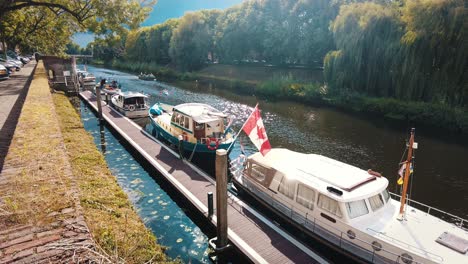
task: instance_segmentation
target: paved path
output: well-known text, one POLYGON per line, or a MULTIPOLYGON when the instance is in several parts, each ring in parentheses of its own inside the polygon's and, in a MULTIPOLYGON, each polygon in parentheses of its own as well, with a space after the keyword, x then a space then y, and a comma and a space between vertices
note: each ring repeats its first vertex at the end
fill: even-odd
MULTIPOLYGON (((2 136, 4 128, 8 127, 10 132, 14 132, 7 155, 4 159, 4 166, 0 174, 0 264, 9 263, 78 263, 101 262, 101 256, 94 251, 95 246, 83 216, 78 195, 79 191, 69 163, 44 68, 40 61, 37 68, 30 86, 25 89, 21 88, 21 84, 26 82, 27 76, 12 78, 12 83, 3 94, 11 100, 2 100, 2 105, 14 109, 7 116, 5 124, 2 128, 2 136), (28 91, 24 104, 19 105, 9 101, 22 99, 22 91, 28 91), (12 115, 16 115, 13 121, 12 115)), ((24 73, 31 72, 33 67, 24 68, 24 73)))
POLYGON ((33 72, 36 66, 36 62, 34 60, 29 63, 20 71, 15 73, 7 80, 0 81, 0 172, 2 171, 4 160, 8 151, 9 146, 16 127, 17 123, 29 85, 33 72))

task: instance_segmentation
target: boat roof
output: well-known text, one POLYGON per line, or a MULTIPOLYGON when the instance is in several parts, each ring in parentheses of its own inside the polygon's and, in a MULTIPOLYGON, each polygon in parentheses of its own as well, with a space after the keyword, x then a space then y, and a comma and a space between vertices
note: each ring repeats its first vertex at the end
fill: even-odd
POLYGON ((361 199, 383 191, 388 185, 388 180, 383 177, 379 177, 370 174, 366 171, 351 165, 321 155, 313 154, 306 154, 297 152, 282 148, 273 148, 264 156, 258 152, 250 156, 249 159, 261 164, 275 169, 288 177, 288 178, 297 180, 302 183, 310 186, 325 193, 329 192, 326 188, 331 187, 340 190, 344 193, 333 197, 343 202, 361 199))
POLYGON ((175 112, 176 111, 191 117, 195 121, 199 123, 206 123, 220 120, 227 117, 227 115, 209 105, 200 103, 185 103, 173 107, 175 112))
POLYGON ((148 98, 148 96, 142 93, 138 92, 127 91, 125 92, 120 92, 119 94, 125 98, 125 99, 130 98, 139 97, 143 97, 148 98))

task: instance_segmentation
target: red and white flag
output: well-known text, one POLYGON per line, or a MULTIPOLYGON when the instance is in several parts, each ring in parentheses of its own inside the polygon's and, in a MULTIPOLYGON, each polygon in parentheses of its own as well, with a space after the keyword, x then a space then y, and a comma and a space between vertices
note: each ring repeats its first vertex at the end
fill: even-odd
POLYGON ((263 122, 257 105, 249 118, 244 125, 243 130, 249 137, 252 142, 257 148, 261 153, 264 157, 271 149, 271 146, 269 142, 263 122))

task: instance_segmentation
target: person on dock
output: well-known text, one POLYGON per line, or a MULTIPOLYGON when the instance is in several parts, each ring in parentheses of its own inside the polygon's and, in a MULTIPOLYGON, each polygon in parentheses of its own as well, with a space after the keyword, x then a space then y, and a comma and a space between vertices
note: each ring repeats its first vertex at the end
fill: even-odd
POLYGON ((101 78, 100 85, 100 89, 104 89, 103 88, 106 82, 106 80, 104 77, 102 80, 101 78))

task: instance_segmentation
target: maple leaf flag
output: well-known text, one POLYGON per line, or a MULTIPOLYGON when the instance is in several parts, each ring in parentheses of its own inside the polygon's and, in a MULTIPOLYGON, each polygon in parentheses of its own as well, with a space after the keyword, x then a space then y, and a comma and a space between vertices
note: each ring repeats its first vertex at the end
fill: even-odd
POLYGON ((253 113, 250 116, 244 125, 243 130, 249 137, 252 142, 257 148, 261 153, 264 157, 271 149, 271 146, 267 136, 265 128, 257 105, 254 109, 253 113))

